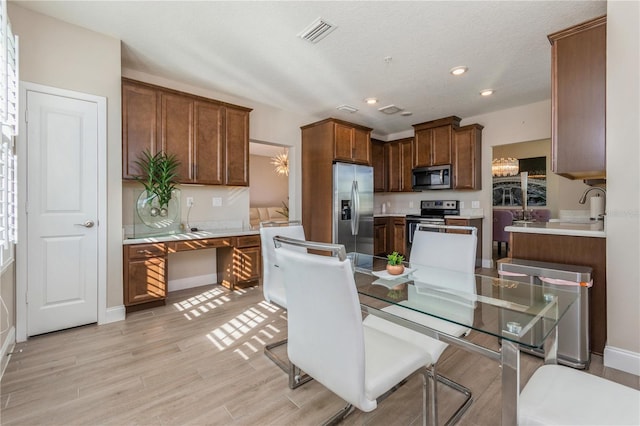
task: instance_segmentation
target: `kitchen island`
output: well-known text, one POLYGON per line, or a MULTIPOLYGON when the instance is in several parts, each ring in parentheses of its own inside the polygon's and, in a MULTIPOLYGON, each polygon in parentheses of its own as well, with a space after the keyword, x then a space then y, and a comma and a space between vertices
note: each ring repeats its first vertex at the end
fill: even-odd
POLYGON ((516 222, 511 226, 504 227, 506 231, 510 233, 510 248, 509 257, 513 258, 592 267, 592 277, 594 283, 590 290, 589 311, 589 332, 591 348, 591 352, 601 355, 604 350, 607 335, 606 292, 606 233, 603 221, 590 221, 585 223, 565 222, 516 222))

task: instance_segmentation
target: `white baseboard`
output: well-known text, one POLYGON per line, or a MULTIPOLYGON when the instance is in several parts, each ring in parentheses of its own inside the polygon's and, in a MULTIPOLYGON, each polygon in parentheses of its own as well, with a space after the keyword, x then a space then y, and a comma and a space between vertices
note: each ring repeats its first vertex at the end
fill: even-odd
POLYGON ((605 367, 611 367, 640 377, 640 354, 623 349, 610 346, 606 346, 604 352, 604 358, 603 362, 605 367))
POLYGON ((180 290, 212 284, 217 282, 217 274, 209 274, 178 279, 168 281, 168 292, 180 290))
POLYGON ((124 305, 118 305, 120 306, 111 307, 106 309, 105 321, 100 324, 105 324, 125 320, 126 316, 126 311, 124 305))
POLYGON ((4 342, 0 350, 0 381, 2 377, 7 366, 11 356, 7 354, 10 354, 13 349, 15 345, 16 341, 15 327, 12 326, 9 330, 7 337, 4 342))

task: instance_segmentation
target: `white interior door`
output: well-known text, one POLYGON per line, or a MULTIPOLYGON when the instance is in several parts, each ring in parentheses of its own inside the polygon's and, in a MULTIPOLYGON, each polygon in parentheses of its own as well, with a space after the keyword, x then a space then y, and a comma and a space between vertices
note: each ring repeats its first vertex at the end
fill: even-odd
POLYGON ((30 336, 96 322, 98 313, 98 105, 91 101, 26 90, 27 144, 27 298, 27 335, 30 336))

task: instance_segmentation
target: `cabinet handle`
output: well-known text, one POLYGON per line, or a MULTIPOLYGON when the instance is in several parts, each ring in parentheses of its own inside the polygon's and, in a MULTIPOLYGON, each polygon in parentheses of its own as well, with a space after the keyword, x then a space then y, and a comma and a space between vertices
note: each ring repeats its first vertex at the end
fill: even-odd
POLYGON ((140 254, 151 254, 151 251, 144 249, 146 250, 137 250, 137 253, 140 254))

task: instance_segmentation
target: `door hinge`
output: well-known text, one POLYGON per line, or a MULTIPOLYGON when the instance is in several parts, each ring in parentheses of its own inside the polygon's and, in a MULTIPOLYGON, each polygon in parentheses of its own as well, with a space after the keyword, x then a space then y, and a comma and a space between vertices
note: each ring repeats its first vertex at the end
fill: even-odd
POLYGON ((25 123, 28 123, 28 109, 25 109, 25 115, 24 117, 25 123))

